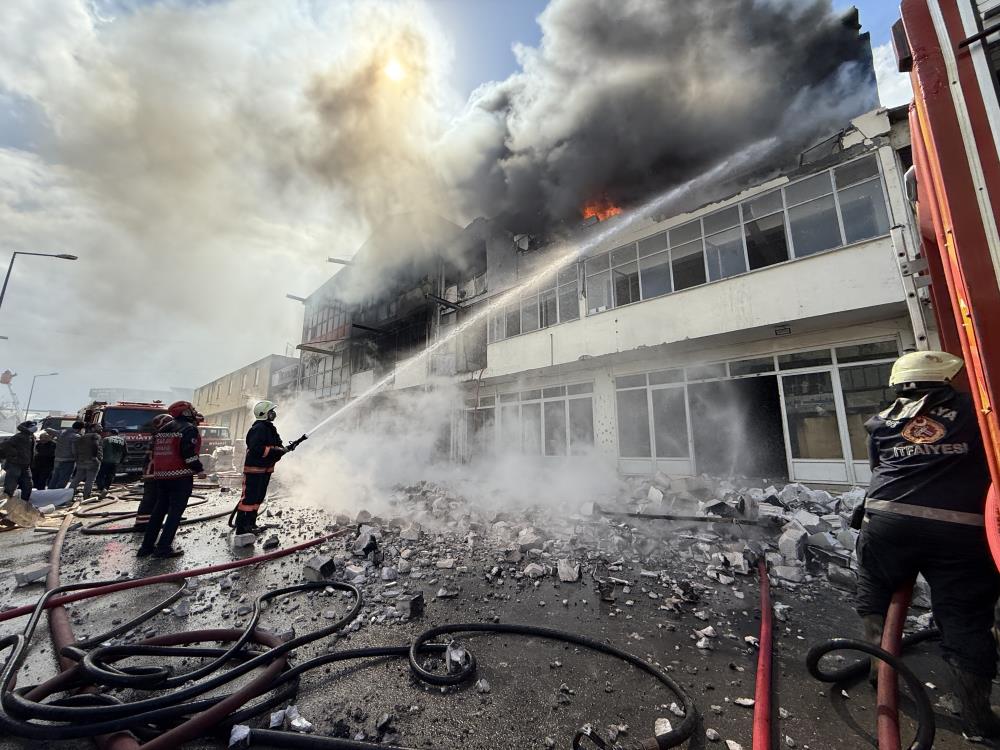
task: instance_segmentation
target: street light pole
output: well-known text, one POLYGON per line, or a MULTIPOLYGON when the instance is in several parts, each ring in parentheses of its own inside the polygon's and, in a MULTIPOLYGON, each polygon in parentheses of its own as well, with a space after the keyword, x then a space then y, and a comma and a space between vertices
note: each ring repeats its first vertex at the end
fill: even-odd
POLYGON ((0 290, 0 307, 3 301, 16 256, 21 255, 25 255, 46 257, 50 257, 68 260, 77 260, 78 256, 63 253, 61 254, 43 253, 19 251, 12 252, 12 254, 2 287, 0 290))
POLYGON ((55 376, 59 374, 57 371, 52 373, 42 374, 37 374, 33 377, 25 412, 25 421, 27 421, 34 389, 37 378, 42 377, 55 376))

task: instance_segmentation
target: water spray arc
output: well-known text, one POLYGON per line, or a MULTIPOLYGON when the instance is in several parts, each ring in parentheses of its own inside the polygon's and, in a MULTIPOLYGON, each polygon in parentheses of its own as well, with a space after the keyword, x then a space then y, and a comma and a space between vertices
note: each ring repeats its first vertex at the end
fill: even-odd
POLYGON ((565 241, 553 260, 517 285, 498 295, 484 305, 482 310, 456 326, 447 334, 395 367, 393 371, 376 382, 356 397, 309 429, 298 442, 309 437, 328 424, 345 415, 389 386, 399 372, 405 372, 478 323, 519 296, 521 292, 581 258, 590 250, 624 233, 645 218, 664 211, 681 198, 697 188, 711 185, 729 173, 762 163, 780 143, 777 137, 769 137, 753 144, 742 152, 724 160, 705 172, 669 190, 626 213, 611 225, 579 242, 565 241))

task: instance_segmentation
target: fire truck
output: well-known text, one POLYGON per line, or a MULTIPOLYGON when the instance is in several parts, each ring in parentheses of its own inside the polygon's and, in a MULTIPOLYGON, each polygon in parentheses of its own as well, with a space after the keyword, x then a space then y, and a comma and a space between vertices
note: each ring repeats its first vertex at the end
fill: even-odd
POLYGON ((127 452, 123 463, 118 470, 133 477, 142 473, 144 465, 144 459, 152 439, 152 419, 157 415, 167 413, 163 402, 119 402, 112 404, 96 401, 80 409, 78 419, 88 425, 100 423, 103 434, 115 428, 125 440, 127 452))
POLYGON ((928 288, 937 320, 942 348, 965 358, 967 386, 975 400, 993 482, 987 502, 987 531, 994 560, 1000 568, 1000 516, 997 509, 997 489, 1000 483, 1000 290, 1000 74, 1000 0, 902 0, 901 17, 893 27, 892 39, 900 71, 910 75, 914 97, 909 113, 913 167, 908 176, 908 190, 915 207, 920 234, 920 253, 900 260, 928 288))

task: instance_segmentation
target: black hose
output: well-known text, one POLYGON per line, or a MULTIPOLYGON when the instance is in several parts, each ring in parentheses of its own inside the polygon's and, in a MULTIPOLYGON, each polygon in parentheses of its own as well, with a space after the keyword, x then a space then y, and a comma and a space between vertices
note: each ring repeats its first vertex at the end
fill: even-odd
MULTIPOLYGON (((839 669, 830 670, 821 668, 820 662, 823 657, 831 652, 845 650, 860 651, 888 663, 904 681, 915 703, 917 715, 917 731, 907 750, 931 750, 936 730, 935 720, 930 700, 920 679, 907 667, 902 658, 893 655, 879 647, 862 640, 842 638, 836 638, 814 645, 806 655, 806 664, 808 671, 814 678, 823 682, 837 683, 856 678, 869 671, 870 658, 839 669)), ((927 630, 902 638, 903 646, 911 645, 938 635, 937 630, 927 630)))
MULTIPOLYGON (((92 522, 80 528, 81 533, 87 535, 106 535, 123 533, 144 532, 144 529, 137 529, 132 525, 105 528, 106 525, 126 520, 138 516, 137 512, 119 514, 92 522)), ((180 523, 181 527, 193 524, 217 519, 227 515, 230 511, 223 511, 191 518, 183 518, 180 523)), ((205 499, 187 506, 194 507, 207 503, 205 499)))

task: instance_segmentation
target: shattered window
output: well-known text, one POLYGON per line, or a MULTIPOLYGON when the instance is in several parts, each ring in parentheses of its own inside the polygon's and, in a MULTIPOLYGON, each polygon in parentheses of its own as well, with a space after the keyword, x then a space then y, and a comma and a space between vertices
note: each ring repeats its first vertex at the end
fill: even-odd
POLYGON ((796 257, 802 257, 826 250, 843 244, 833 195, 823 197, 794 207, 789 210, 789 220, 793 245, 796 257))
POLYGON ((896 394, 888 384, 892 367, 891 363, 841 367, 840 377, 852 456, 855 461, 868 461, 867 439, 868 433, 864 426, 866 421, 885 408, 895 400, 896 394))
POLYGON ((671 252, 672 274, 674 290, 678 291, 705 283, 706 275, 702 241, 698 240, 672 248, 671 252))
POLYGON ((509 337, 517 335, 521 333, 520 312, 518 302, 514 302, 507 305, 505 312, 505 336, 509 337))
POLYGON ((792 455, 795 459, 843 459, 843 454, 834 399, 831 372, 818 372, 783 376, 782 381, 792 455))
POLYGON ((785 216, 780 212, 759 219, 747 222, 744 227, 750 270, 761 268, 788 260, 788 251, 786 233, 785 216))
POLYGON ((612 301, 611 280, 610 271, 604 271, 595 275, 587 277, 587 283, 586 288, 588 312, 590 314, 602 312, 608 309, 612 306, 612 301))
POLYGON ((705 242, 707 261, 710 280, 717 280, 746 272, 746 262, 744 256, 742 234, 737 227, 706 237, 705 242))
POLYGON ((889 228, 887 210, 881 182, 876 173, 876 178, 838 191, 838 196, 847 244, 886 234, 889 228))
POLYGON ((640 301, 638 266, 637 262, 633 261, 623 265, 615 267, 612 271, 614 291, 614 303, 616 307, 640 301))
POLYGON ((578 287, 576 278, 574 277, 571 283, 560 286, 558 290, 558 309, 560 322, 564 322, 579 319, 578 287))

